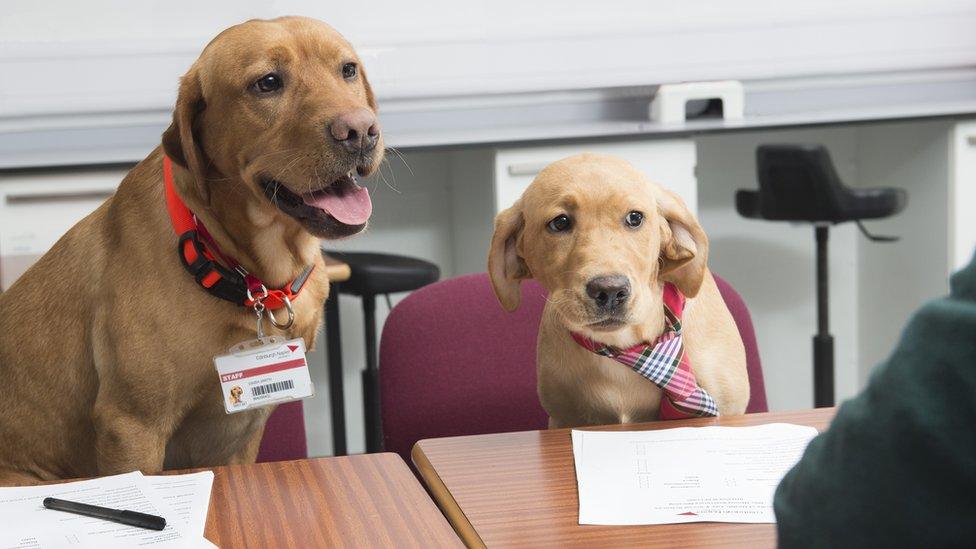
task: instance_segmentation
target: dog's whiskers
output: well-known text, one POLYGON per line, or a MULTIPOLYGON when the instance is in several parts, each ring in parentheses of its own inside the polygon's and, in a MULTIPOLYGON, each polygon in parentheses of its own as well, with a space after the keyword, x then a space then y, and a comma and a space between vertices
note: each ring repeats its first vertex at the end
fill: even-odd
POLYGON ((288 159, 286 165, 282 168, 276 171, 272 178, 276 183, 277 183, 283 174, 291 170, 292 167, 306 156, 303 152, 299 151, 294 156, 288 159))
MULTIPOLYGON (((408 170, 412 176, 415 175, 412 169, 404 156, 397 148, 393 147, 387 147, 387 151, 394 153, 400 160, 408 170)), ((391 167, 392 170, 392 164, 391 167)))
POLYGON ((387 179, 385 174, 382 169, 384 164, 389 165, 387 160, 384 159, 380 166, 379 173, 380 177, 385 185, 395 192, 399 194, 402 192, 395 186, 395 172, 392 168, 390 165, 390 170, 391 176, 394 180, 394 184, 391 184, 387 179))
MULTIPOLYGON (((317 167, 314 163, 313 166, 313 172, 315 180, 318 181, 320 180, 320 177, 318 173, 317 167)), ((312 182, 308 182, 308 188, 309 194, 312 194, 311 183, 312 182)))

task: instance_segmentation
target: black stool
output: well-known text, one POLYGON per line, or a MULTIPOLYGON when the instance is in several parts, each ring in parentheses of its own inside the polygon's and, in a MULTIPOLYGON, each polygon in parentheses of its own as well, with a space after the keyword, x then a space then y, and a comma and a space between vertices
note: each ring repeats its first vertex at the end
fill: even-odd
POLYGON ((869 234, 860 220, 886 218, 902 211, 907 204, 907 193, 901 188, 852 188, 844 185, 837 175, 827 150, 822 145, 763 145, 757 148, 757 166, 760 191, 740 190, 736 193, 736 209, 743 217, 776 221, 807 222, 814 224, 817 247, 816 255, 818 332, 813 339, 814 369, 814 399, 816 408, 834 406, 834 362, 833 339, 829 332, 827 250, 829 225, 850 221, 856 222, 862 233, 871 241, 890 242, 898 238, 869 234))
POLYGON ((343 455, 347 453, 344 413, 343 376, 338 302, 339 294, 361 296, 363 305, 366 358, 366 367, 362 374, 367 452, 382 452, 382 436, 380 418, 380 408, 375 307, 375 296, 395 293, 415 290, 437 280, 440 274, 438 266, 423 260, 390 254, 342 252, 329 251, 329 256, 349 265, 351 273, 349 280, 333 284, 325 307, 327 347, 331 403, 334 455, 343 455))

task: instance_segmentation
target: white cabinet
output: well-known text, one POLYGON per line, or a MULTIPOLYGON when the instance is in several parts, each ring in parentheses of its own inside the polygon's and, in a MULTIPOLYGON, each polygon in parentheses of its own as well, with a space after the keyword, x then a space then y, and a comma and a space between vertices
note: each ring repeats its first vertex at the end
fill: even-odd
POLYGON ((691 210, 696 211, 697 197, 697 188, 694 170, 696 163, 696 149, 693 139, 672 139, 649 141, 605 143, 588 143, 542 147, 527 147, 495 150, 494 161, 494 186, 495 212, 500 211, 510 206, 521 194, 542 168, 555 161, 582 152, 586 152, 618 156, 628 161, 652 180, 676 192, 683 197, 691 210))
POLYGON ((452 202, 450 206, 454 241, 454 272, 459 274, 486 270, 486 258, 495 214, 513 204, 542 169, 554 161, 583 152, 613 155, 624 158, 655 182, 678 193, 693 212, 697 211, 696 146, 692 139, 645 140, 623 142, 586 142, 564 145, 501 148, 461 151, 452 153, 450 164, 452 202))
POLYGON ((950 152, 949 234, 950 254, 950 271, 953 272, 966 266, 973 257, 976 246, 976 195, 976 122, 967 122, 957 124, 951 137, 950 152))
POLYGON ((126 172, 118 169, 65 172, 50 172, 8 175, 0 176, 0 289, 6 289, 62 236, 71 227, 94 210, 113 194, 126 172))

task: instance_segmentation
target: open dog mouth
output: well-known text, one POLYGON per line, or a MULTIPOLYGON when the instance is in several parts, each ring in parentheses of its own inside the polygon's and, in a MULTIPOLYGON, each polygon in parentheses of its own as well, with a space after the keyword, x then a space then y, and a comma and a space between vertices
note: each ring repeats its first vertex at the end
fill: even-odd
POLYGON ((372 212, 372 205, 367 189, 359 186, 354 175, 350 172, 340 177, 325 187, 307 193, 297 194, 282 183, 273 179, 265 178, 261 180, 264 193, 269 200, 280 210, 299 221, 313 234, 323 237, 335 237, 348 236, 359 232, 365 227, 372 212))

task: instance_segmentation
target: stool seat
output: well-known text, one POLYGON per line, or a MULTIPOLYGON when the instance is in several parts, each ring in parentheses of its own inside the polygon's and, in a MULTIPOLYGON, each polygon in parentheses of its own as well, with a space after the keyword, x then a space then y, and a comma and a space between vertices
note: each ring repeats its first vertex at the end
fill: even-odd
POLYGON ((757 167, 760 190, 739 190, 736 194, 736 209, 742 217, 780 221, 794 221, 839 223, 889 217, 902 211, 907 203, 907 194, 903 189, 886 187, 868 188, 852 188, 843 184, 834 169, 828 151, 821 145, 777 145, 761 145, 757 150, 757 167))
POLYGON ((438 266, 430 262, 414 258, 390 254, 355 252, 340 252, 330 251, 329 255, 349 265, 351 277, 339 285, 339 291, 344 294, 350 294, 359 296, 388 294, 415 290, 438 280, 440 272, 438 266))
POLYGON ((907 194, 903 189, 883 187, 855 189, 843 184, 835 171, 827 149, 821 145, 790 145, 777 144, 759 146, 756 153, 759 190, 739 190, 736 194, 736 209, 742 217, 778 221, 813 222, 816 242, 816 267, 817 331, 813 337, 814 391, 814 406, 819 407, 834 406, 834 339, 829 330, 828 244, 830 225, 854 220, 868 239, 880 242, 893 242, 898 238, 869 234, 861 220, 885 218, 901 212, 907 204, 907 194))

